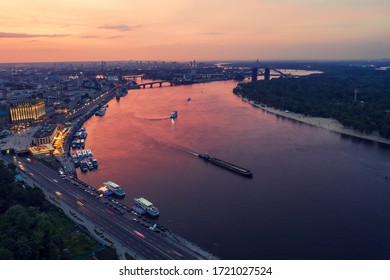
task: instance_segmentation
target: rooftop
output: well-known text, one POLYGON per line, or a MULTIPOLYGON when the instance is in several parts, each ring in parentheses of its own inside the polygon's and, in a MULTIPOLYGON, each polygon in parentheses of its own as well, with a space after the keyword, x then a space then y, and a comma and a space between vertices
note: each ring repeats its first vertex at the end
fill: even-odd
POLYGON ((105 186, 109 186, 114 188, 118 188, 121 187, 117 184, 111 181, 108 181, 104 183, 105 186))
POLYGON ((41 128, 37 130, 35 134, 32 136, 35 138, 42 138, 51 136, 56 126, 55 124, 44 124, 41 128))
POLYGON ((138 201, 140 203, 146 206, 147 207, 153 206, 153 204, 149 201, 143 198, 139 198, 138 201))

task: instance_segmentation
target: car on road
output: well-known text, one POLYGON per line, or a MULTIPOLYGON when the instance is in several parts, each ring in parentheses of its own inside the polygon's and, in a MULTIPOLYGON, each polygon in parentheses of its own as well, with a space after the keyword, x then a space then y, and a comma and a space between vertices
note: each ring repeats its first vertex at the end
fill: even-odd
POLYGON ((135 230, 134 229, 134 233, 141 238, 144 239, 145 237, 143 234, 135 230))

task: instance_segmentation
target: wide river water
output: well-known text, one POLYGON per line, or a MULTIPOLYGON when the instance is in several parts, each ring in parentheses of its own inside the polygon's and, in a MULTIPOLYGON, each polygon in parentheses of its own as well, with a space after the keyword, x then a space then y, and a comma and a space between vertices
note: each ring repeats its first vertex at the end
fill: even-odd
POLYGON ((159 223, 176 233, 224 259, 390 259, 390 149, 374 143, 348 137, 319 128, 282 118, 253 107, 232 93, 236 83, 231 81, 172 87, 160 87, 132 90, 119 101, 112 99, 104 117, 94 116, 85 123, 88 134, 86 145, 99 161, 99 169, 85 174, 79 174, 79 178, 97 188, 105 181, 111 180, 121 185, 126 192, 125 203, 133 206, 133 197, 143 197, 153 202, 160 210, 159 223), (254 175, 253 180, 243 177, 208 163, 190 154, 188 150, 210 155, 250 169, 254 175), (178 110, 178 118, 173 122, 169 117, 173 110, 178 110))

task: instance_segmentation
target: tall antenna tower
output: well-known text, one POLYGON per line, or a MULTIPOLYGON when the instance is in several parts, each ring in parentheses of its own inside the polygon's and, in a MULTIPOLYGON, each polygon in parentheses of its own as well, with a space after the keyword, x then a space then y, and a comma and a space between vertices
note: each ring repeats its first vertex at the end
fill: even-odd
POLYGON ((357 97, 358 91, 356 88, 354 91, 354 102, 358 101, 357 100, 357 97))

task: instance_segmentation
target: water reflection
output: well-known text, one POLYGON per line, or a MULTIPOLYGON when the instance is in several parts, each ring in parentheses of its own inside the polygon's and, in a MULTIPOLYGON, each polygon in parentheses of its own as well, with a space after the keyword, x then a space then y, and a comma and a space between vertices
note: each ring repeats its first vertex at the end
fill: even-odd
POLYGON ((390 181, 383 179, 390 174, 389 149, 359 141, 312 126, 298 124, 267 113, 246 103, 231 93, 236 83, 228 81, 184 86, 134 90, 119 101, 112 100, 104 117, 93 117, 85 123, 88 133, 86 144, 99 160, 99 171, 79 175, 81 179, 97 187, 104 181, 111 180, 121 185, 126 191, 125 201, 130 204, 134 197, 144 197, 153 202, 160 210, 159 223, 214 253, 217 244, 220 257, 226 259, 367 259, 388 257, 390 226, 387 220, 390 214, 390 181), (254 173, 254 178, 249 180, 200 160, 187 151, 202 152, 247 167, 254 173), (174 109, 180 113, 175 120, 167 118, 174 109), (191 102, 186 101, 191 95, 191 102))

